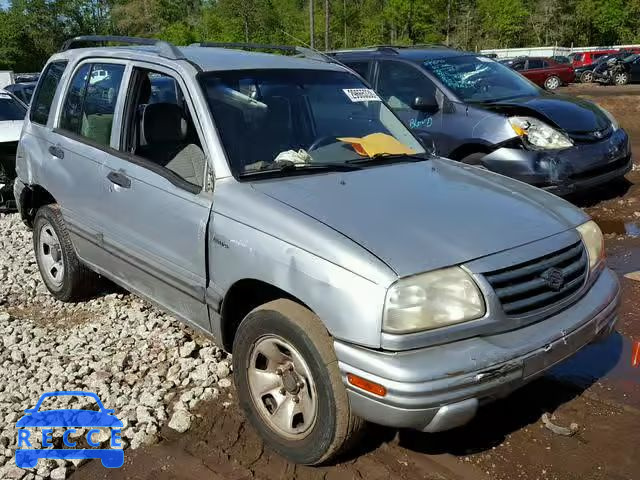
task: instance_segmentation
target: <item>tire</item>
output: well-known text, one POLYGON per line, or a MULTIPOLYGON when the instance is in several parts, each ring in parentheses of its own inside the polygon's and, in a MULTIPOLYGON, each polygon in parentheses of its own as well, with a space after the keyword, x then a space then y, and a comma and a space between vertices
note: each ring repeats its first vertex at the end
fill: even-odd
POLYGON ((616 85, 626 85, 629 81, 629 76, 627 72, 619 72, 615 74, 614 73, 613 83, 616 85))
POLYGON ((550 90, 556 90, 562 83, 559 77, 555 76, 556 75, 552 75, 545 80, 544 85, 545 89, 550 90))
POLYGON ((482 163, 482 159, 486 156, 486 153, 480 152, 476 152, 462 158, 460 161, 462 163, 478 167, 478 168, 487 169, 482 163))
POLYGON ((591 83, 593 80, 593 72, 591 71, 584 71, 580 76, 580 82, 583 83, 591 83))
POLYGON ((342 381, 332 339, 317 316, 304 307, 290 300, 280 299, 263 305, 250 312, 240 324, 233 343, 233 364, 235 381, 240 405, 250 422, 262 437, 267 445, 284 457, 298 464, 315 465, 327 462, 351 447, 364 427, 364 421, 352 413, 345 387, 342 381), (281 409, 284 413, 282 422, 277 414, 281 409))
POLYGON ((64 302, 71 302, 81 300, 86 298, 96 291, 98 276, 82 264, 76 254, 60 211, 58 204, 52 204, 41 207, 37 212, 34 220, 33 237, 34 252, 41 276, 49 292, 57 299, 64 302))

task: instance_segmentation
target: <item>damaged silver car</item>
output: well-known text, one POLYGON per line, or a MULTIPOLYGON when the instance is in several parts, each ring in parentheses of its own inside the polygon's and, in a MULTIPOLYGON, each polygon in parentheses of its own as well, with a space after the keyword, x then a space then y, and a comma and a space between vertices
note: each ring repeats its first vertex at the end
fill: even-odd
POLYGON ((84 37, 72 41, 50 59, 38 83, 18 148, 15 196, 24 221, 33 228, 34 250, 42 278, 53 297, 72 302, 92 293, 99 274, 161 307, 232 351, 237 397, 251 423, 271 447, 295 462, 312 465, 326 462, 353 443, 366 421, 436 433, 468 423, 481 405, 511 392, 614 328, 619 300, 618 278, 606 267, 601 230, 582 211, 546 192, 493 173, 427 154, 419 141, 361 78, 324 56, 298 49, 296 57, 198 45, 179 48, 163 42, 117 37, 84 37), (134 46, 91 47, 94 42, 130 43, 134 46))

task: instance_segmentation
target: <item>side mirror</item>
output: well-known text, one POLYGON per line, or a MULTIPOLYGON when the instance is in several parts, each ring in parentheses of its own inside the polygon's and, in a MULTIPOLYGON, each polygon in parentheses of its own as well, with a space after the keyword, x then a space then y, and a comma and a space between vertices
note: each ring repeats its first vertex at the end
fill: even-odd
POLYGON ((419 96, 415 98, 411 106, 415 110, 427 113, 434 113, 439 110, 439 106, 434 95, 430 95, 426 96, 419 96))

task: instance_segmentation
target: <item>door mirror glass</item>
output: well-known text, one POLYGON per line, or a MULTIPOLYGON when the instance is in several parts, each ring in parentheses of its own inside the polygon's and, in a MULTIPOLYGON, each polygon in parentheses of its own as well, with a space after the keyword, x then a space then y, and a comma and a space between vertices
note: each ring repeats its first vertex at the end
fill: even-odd
POLYGON ((423 112, 432 113, 436 112, 439 108, 439 106, 434 95, 427 95, 425 96, 417 96, 412 103, 412 109, 423 112))

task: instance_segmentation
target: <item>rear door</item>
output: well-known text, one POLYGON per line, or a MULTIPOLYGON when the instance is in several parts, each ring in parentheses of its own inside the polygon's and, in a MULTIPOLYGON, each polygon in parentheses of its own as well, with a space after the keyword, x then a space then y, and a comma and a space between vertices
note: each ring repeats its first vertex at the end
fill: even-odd
POLYGON ((523 73, 525 76, 535 83, 541 86, 543 85, 546 78, 546 73, 544 69, 544 61, 541 59, 532 58, 527 60, 526 69, 523 73))
POLYGON ((84 60, 74 66, 66 86, 56 121, 53 126, 47 151, 49 164, 53 166, 47 174, 48 188, 61 207, 63 215, 78 254, 86 263, 93 265, 97 263, 102 245, 102 229, 98 217, 99 207, 103 201, 102 166, 112 147, 112 129, 116 107, 122 92, 122 81, 126 66, 122 62, 102 60, 84 60), (106 69, 110 74, 100 82, 93 81, 92 72, 96 69, 106 69))
POLYGON ((121 283, 165 308, 184 320, 208 331, 211 327, 204 299, 207 280, 206 259, 206 235, 213 193, 205 187, 207 175, 206 148, 200 139, 204 138, 194 112, 194 104, 182 79, 172 69, 133 62, 128 77, 127 102, 122 105, 118 127, 118 150, 105 157, 100 189, 105 194, 99 208, 101 225, 104 232, 104 252, 100 265, 121 283))

